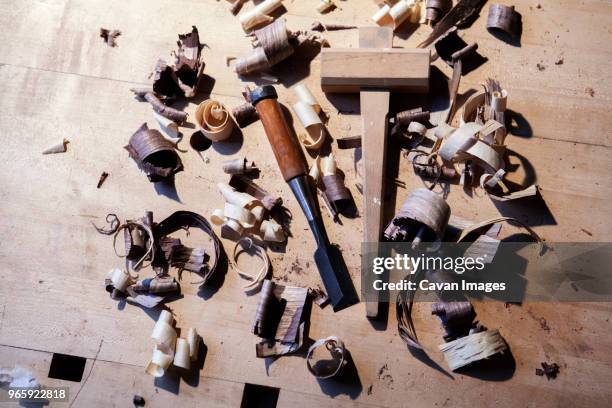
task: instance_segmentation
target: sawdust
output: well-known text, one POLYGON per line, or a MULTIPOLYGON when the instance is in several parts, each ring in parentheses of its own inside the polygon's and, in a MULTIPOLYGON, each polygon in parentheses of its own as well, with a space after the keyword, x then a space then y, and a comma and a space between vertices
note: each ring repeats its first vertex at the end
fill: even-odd
POLYGON ((394 381, 393 377, 388 373, 389 369, 388 370, 388 365, 385 363, 379 370, 377 376, 377 378, 383 382, 387 387, 393 389, 393 385, 394 381))
POLYGON ((548 331, 549 333, 551 329, 548 325, 547 320, 543 317, 539 317, 534 314, 531 308, 529 308, 528 311, 529 316, 531 317, 538 322, 542 330, 548 331))

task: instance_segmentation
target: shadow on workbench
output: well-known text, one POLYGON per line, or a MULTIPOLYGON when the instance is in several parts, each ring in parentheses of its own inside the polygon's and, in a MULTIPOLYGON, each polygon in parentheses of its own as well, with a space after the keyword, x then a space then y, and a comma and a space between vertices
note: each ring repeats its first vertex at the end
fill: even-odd
POLYGON ((394 35, 403 40, 405 40, 411 37, 414 32, 421 26, 419 23, 413 23, 408 20, 407 20, 399 26, 394 32, 394 35))
POLYGON ((176 188, 174 175, 168 178, 158 182, 154 182, 154 188, 157 194, 166 197, 179 203, 182 203, 179 196, 178 192, 176 188))
POLYGON ((424 364, 431 368, 436 370, 443 374, 449 378, 454 380, 454 377, 440 365, 429 356, 424 350, 415 348, 414 347, 406 346, 412 356, 420 361, 424 364))
POLYGON ((229 263, 228 258, 223 246, 220 246, 220 254, 219 259, 217 263, 217 268, 215 272, 208 281, 204 284, 200 285, 198 292, 198 296, 206 300, 211 298, 222 286, 229 267, 229 263))
MULTIPOLYGON (((215 85, 216 81, 213 77, 208 76, 207 74, 203 74, 194 97, 187 99, 186 98, 178 99, 171 104, 173 108, 184 111, 190 104, 198 105, 205 100, 210 99, 210 95, 215 85)), ((187 126, 183 125, 181 126, 191 128, 195 128, 195 125, 189 123, 187 126)))
POLYGON ((476 378, 487 381, 506 381, 513 377, 514 373, 516 370, 516 362, 514 358, 509 345, 508 348, 503 354, 498 354, 487 359, 481 360, 461 368, 456 371, 456 373, 476 378))
POLYGON ((350 351, 346 350, 345 360, 346 364, 342 370, 337 376, 327 379, 317 379, 322 392, 331 397, 335 397, 339 395, 344 394, 348 396, 352 399, 356 399, 361 393, 363 389, 362 383, 352 357, 350 351))
POLYGON ((310 76, 310 63, 321 52, 321 47, 309 41, 304 41, 295 51, 293 55, 275 65, 272 69, 272 74, 277 77, 279 82, 287 88, 289 88, 304 79, 310 76))
POLYGON ((228 139, 221 142, 213 142, 212 147, 216 152, 222 155, 232 155, 237 153, 241 148, 244 142, 244 138, 242 132, 238 126, 234 126, 232 133, 228 139))

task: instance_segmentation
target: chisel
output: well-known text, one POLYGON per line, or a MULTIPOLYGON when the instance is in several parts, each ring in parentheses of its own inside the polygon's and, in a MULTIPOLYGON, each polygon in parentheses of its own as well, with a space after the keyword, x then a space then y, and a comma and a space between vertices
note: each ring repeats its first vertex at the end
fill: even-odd
POLYGON ((283 112, 277 100, 278 96, 274 87, 269 85, 254 89, 250 94, 251 103, 255 106, 284 179, 290 186, 306 217, 317 244, 317 248, 314 255, 315 262, 334 311, 350 306, 358 301, 355 290, 339 250, 329 242, 317 203, 307 179, 307 163, 297 140, 290 131, 283 112))

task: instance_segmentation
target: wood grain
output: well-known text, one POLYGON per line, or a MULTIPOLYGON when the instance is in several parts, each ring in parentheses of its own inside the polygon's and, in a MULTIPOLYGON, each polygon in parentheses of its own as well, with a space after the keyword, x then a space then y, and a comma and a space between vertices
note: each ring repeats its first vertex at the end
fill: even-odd
POLYGON ((364 88, 375 88, 388 89, 396 92, 417 93, 426 93, 429 88, 430 51, 423 49, 378 49, 358 48, 354 49, 336 48, 322 49, 321 56, 321 87, 324 92, 346 93, 357 92, 364 88))
MULTIPOLYGON (((220 289, 200 291, 186 275, 181 284, 185 297, 170 304, 181 327, 196 327, 209 350, 197 386, 181 382, 178 391, 161 387, 142 371, 151 353, 149 335, 156 319, 137 307, 116 304, 103 289, 103 279, 110 268, 123 264, 114 254, 109 239, 96 233, 89 221, 102 222, 107 212, 116 212, 122 219, 139 217, 149 208, 159 221, 178 209, 191 210, 207 216, 223 202, 215 183, 228 180, 220 163, 244 153, 262 169, 258 184, 284 199, 294 215, 301 211, 279 173, 262 127, 254 123, 243 130, 243 137, 226 145, 213 145, 206 153, 211 161, 205 164, 196 152, 180 153, 186 169, 175 180, 176 194, 150 184, 121 147, 145 120, 154 125, 149 104, 136 102, 128 88, 149 84, 148 76, 157 59, 175 49, 176 35, 197 24, 204 43, 205 73, 216 80, 207 86, 213 97, 231 108, 244 102, 240 93, 245 86, 225 64, 225 55, 246 55, 252 48, 237 19, 226 10, 228 3, 209 0, 112 0, 102 3, 80 0, 6 0, 0 6, 0 38, 0 127, 3 137, 0 165, 0 261, 0 359, 4 367, 22 363, 48 385, 82 385, 46 379, 51 353, 60 352, 88 357, 86 373, 103 339, 99 358, 75 406, 129 406, 133 393, 142 393, 149 406, 197 406, 208 400, 215 407, 239 407, 244 382, 280 387, 279 406, 359 407, 364 406, 473 406, 484 400, 502 407, 533 406, 609 406, 612 358, 611 307, 608 303, 553 304, 528 302, 507 308, 493 301, 475 304, 480 322, 499 330, 510 345, 516 367, 502 382, 455 373, 452 379, 415 358, 397 336, 393 307, 386 327, 372 327, 358 305, 336 313, 313 307, 309 337, 341 336, 352 355, 358 375, 357 385, 333 385, 317 382, 308 372, 301 356, 286 356, 269 364, 255 357, 256 337, 249 334, 257 298, 244 296, 239 278, 229 270, 220 289), (544 360, 559 362, 563 371, 553 382, 534 375, 534 369, 544 360), (99 26, 115 27, 123 32, 115 48, 107 47, 98 36, 99 26), (52 157, 39 155, 45 146, 65 136, 71 140, 66 153, 52 157), (102 171, 111 173, 101 189, 95 187, 102 171), (542 317, 550 330, 541 329, 542 317)), ((507 137, 509 148, 519 153, 533 171, 515 171, 517 181, 533 177, 542 188, 543 206, 522 205, 498 207, 478 193, 469 198, 458 186, 452 186, 448 200, 454 214, 474 221, 510 213, 533 226, 547 240, 606 242, 610 240, 612 150, 610 105, 612 86, 608 80, 612 45, 609 27, 612 5, 598 0, 539 0, 540 8, 531 0, 504 1, 523 15, 521 47, 504 44, 485 31, 483 15, 461 34, 467 42, 476 41, 487 62, 461 79, 460 94, 476 88, 488 76, 496 77, 509 92, 508 108, 523 116, 522 132, 507 137)), ((290 105, 293 84, 305 82, 330 117, 327 127, 332 138, 356 135, 362 127, 357 94, 327 98, 320 89, 320 55, 308 64, 292 57, 280 65, 279 101, 290 105)), ((316 285, 320 280, 310 256, 315 247, 303 217, 294 217, 285 253, 269 251, 275 279, 298 286, 316 285)), ((370 0, 353 0, 323 17, 314 10, 319 0, 285 1, 288 28, 307 29, 313 21, 368 25, 376 7, 370 0)), ((324 215, 330 241, 339 243, 356 286, 360 287, 359 270, 363 218, 345 219, 339 226, 324 215)), ((435 350, 441 340, 441 329, 425 303, 413 315, 424 345, 435 350)), ((357 190, 352 151, 333 151, 361 214, 364 208, 357 190)), ((397 190, 396 209, 412 189, 423 186, 406 162, 401 161, 397 177, 407 185, 397 190)), ((413 47, 428 35, 428 27, 401 27, 394 40, 396 46, 413 47)), ((324 33, 333 47, 359 47, 357 30, 324 33)), ((194 128, 180 127, 185 136, 180 146, 187 149, 194 128)), ((185 106, 192 123, 197 100, 185 106)), ((418 103, 407 96, 397 98, 405 107, 418 103)), ((438 60, 435 64, 448 78, 451 70, 438 60)), ((199 242, 195 230, 184 242, 199 242)), ((441 354, 432 354, 432 359, 444 366, 441 354)), ((225 248, 233 248, 233 242, 223 239, 225 248)), ((516 231, 503 226, 504 235, 516 231)))
MULTIPOLYGON (((387 146, 387 133, 388 115, 390 100, 390 91, 386 89, 362 89, 360 93, 360 105, 362 124, 362 146, 364 179, 363 204, 363 242, 379 242, 382 234, 384 189, 385 183, 385 165, 387 146)), ((387 48, 392 47, 393 37, 393 32, 389 27, 383 28, 363 28, 359 30, 359 46, 364 49, 387 48)), ((370 318, 377 317, 379 310, 379 302, 366 302, 366 316, 370 318)), ((391 67, 385 66, 387 70, 391 67)))

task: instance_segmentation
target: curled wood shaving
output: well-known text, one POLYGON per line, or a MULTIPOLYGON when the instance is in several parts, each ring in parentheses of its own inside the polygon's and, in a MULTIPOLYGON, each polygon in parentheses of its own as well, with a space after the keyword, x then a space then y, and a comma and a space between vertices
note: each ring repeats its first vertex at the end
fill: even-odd
POLYGON ((300 135, 302 143, 307 149, 312 150, 319 149, 323 144, 325 140, 327 132, 319 115, 321 111, 321 107, 308 88, 304 85, 300 83, 294 90, 299 99, 292 107, 298 119, 307 132, 308 136, 302 134, 300 135))
POLYGON ((486 1, 487 0, 460 0, 435 26, 433 30, 424 42, 418 45, 418 48, 424 48, 435 42, 438 38, 449 30, 454 27, 460 26, 478 14, 478 13, 486 1))
POLYGON ((258 4, 253 8, 239 15, 239 20, 245 32, 248 32, 254 28, 270 23, 275 19, 270 16, 276 9, 282 6, 282 0, 265 0, 258 4))
POLYGON ((111 47, 115 47, 117 46, 116 42, 116 38, 122 34, 120 30, 111 30, 103 28, 100 28, 100 37, 103 38, 106 44, 111 47))
POLYGON ((106 235, 112 235, 116 232, 120 225, 121 224, 119 219, 116 214, 112 213, 106 215, 106 222, 110 227, 107 229, 103 229, 105 228, 98 227, 92 222, 93 227, 95 228, 98 233, 106 235))
POLYGON ((150 278, 140 280, 134 284, 133 289, 138 292, 153 293, 151 294, 174 292, 179 290, 178 282, 174 278, 169 276, 164 277, 160 277, 150 278))
POLYGON ((394 241, 412 241, 413 245, 422 242, 439 242, 442 238, 450 217, 451 212, 450 207, 442 197, 428 189, 420 188, 411 192, 408 196, 405 202, 391 222, 385 230, 384 235, 387 240, 394 241))
POLYGON ((396 115, 396 123, 402 126, 409 126, 411 122, 418 122, 422 124, 427 123, 430 118, 430 111, 425 111, 421 108, 416 108, 398 112, 396 115))
POLYGON ((266 250, 262 247, 254 243, 251 238, 241 238, 236 244, 233 251, 233 268, 240 277, 250 282, 242 286, 246 293, 255 290, 256 290, 260 287, 268 272, 270 266, 270 262, 266 250), (261 266, 256 269, 256 274, 249 274, 238 267, 238 259, 241 254, 245 253, 249 253, 249 250, 254 251, 254 256, 259 257, 262 262, 261 266))
POLYGON ((336 31, 350 29, 354 29, 358 28, 357 26, 353 25, 337 24, 329 23, 330 24, 325 24, 319 21, 314 21, 311 26, 309 30, 321 32, 326 31, 336 31))
MULTIPOLYGON (((187 229, 193 227, 200 229, 209 236, 213 244, 214 256, 210 267, 203 265, 199 268, 201 257, 204 251, 203 249, 193 249, 181 246, 187 256, 188 255, 182 268, 186 269, 198 274, 202 279, 202 284, 206 284, 217 270, 219 261, 221 256, 221 243, 208 221, 202 216, 196 213, 188 211, 177 211, 153 227, 154 237, 165 237, 181 229, 187 229)), ((186 258, 182 256, 181 260, 186 258)))
POLYGON ((433 26, 448 13, 448 12, 452 7, 452 0, 426 0, 426 12, 425 16, 428 23, 433 26))
POLYGON ((243 58, 236 59, 235 70, 238 75, 244 75, 269 69, 270 68, 293 54, 294 48, 290 41, 289 33, 286 27, 286 22, 283 18, 261 29, 257 30, 253 33, 255 50, 248 56, 243 58))
POLYGON ((244 4, 247 0, 234 0, 231 6, 230 7, 230 11, 234 16, 238 14, 243 6, 244 4))
POLYGON ((400 0, 392 6, 385 4, 372 16, 372 20, 379 26, 389 26, 396 30, 402 23, 412 16, 412 20, 417 23, 420 19, 420 4, 417 2, 405 0, 400 0))
POLYGON ((63 153, 67 151, 67 145, 70 141, 68 139, 64 138, 61 142, 53 145, 43 150, 42 154, 45 155, 50 154, 63 153))
MULTIPOLYGON (((412 317, 412 312, 415 298, 417 291, 410 291, 406 290, 398 293, 396 301, 396 310, 398 325, 398 332, 403 341, 411 347, 418 349, 423 349, 423 347, 419 342, 412 317)), ((501 217, 491 219, 477 223, 473 223, 454 217, 452 225, 462 231, 456 242, 465 242, 466 238, 475 232, 482 231, 489 227, 484 235, 478 237, 487 236, 492 239, 498 234, 501 222, 515 223, 525 228, 540 245, 540 253, 544 248, 544 244, 540 237, 532 229, 516 219, 508 217, 501 217)), ((451 313, 456 315, 453 319, 457 318, 464 321, 468 320, 470 306, 464 304, 456 307, 454 311, 450 310, 451 313)), ((405 278, 408 279, 413 279, 418 282, 424 275, 423 271, 419 270, 416 274, 405 278)), ((470 328, 470 336, 474 331, 482 330, 481 326, 477 325, 475 330, 470 328)), ((433 314, 437 314, 438 307, 432 305, 432 310, 433 314)), ((469 251, 475 249, 471 247, 466 250, 465 257, 469 251)), ((443 319, 442 324, 447 328, 443 319)), ((447 330, 447 334, 454 335, 447 330)), ((446 306, 444 306, 445 312, 447 313, 446 306)))
POLYGON ((181 136, 178 127, 177 123, 161 115, 156 112, 153 112, 154 117, 156 120, 164 137, 176 146, 176 145, 180 140, 181 136))
POLYGON ((180 158, 176 152, 174 145, 163 137, 159 131, 148 128, 145 122, 132 136, 125 148, 129 153, 130 157, 136 162, 139 168, 143 171, 151 182, 156 182, 169 177, 183 170, 183 166, 180 158))
POLYGON ((507 131, 505 124, 506 117, 505 113, 507 102, 508 92, 502 88, 498 81, 489 78, 483 83, 484 91, 472 95, 466 102, 460 118, 461 125, 459 129, 447 128, 445 139, 438 152, 443 161, 465 163, 463 185, 469 185, 478 181, 470 180, 474 172, 470 166, 476 166, 483 171, 479 183, 491 199, 498 201, 507 201, 536 195, 538 190, 536 185, 530 186, 521 191, 509 192, 503 181, 505 170, 504 154, 506 149, 505 142, 507 131))
POLYGON ((330 46, 329 42, 317 32, 300 30, 291 34, 292 41, 297 43, 297 47, 306 46, 321 48, 330 46))
POLYGON ((174 70, 179 80, 180 85, 185 93, 185 97, 189 98, 195 96, 202 74, 204 66, 200 59, 200 54, 203 47, 200 43, 198 29, 192 25, 192 32, 185 34, 179 34, 179 39, 177 43, 179 48, 175 53, 175 59, 174 70))
POLYGON ((153 73, 153 90, 156 94, 161 95, 167 98, 172 98, 183 97, 186 91, 182 88, 177 75, 172 66, 168 64, 165 60, 159 59, 156 64, 153 73))
POLYGON ((174 327, 174 320, 169 311, 162 310, 152 332, 152 337, 156 342, 152 356, 145 370, 147 373, 156 377, 162 377, 174 359, 174 350, 176 346, 177 333, 174 327))
POLYGON ((180 239, 168 236, 163 236, 158 239, 157 243, 159 247, 164 255, 164 259, 166 263, 170 263, 170 259, 172 254, 173 248, 182 245, 180 239))
POLYGON ((324 14, 328 13, 333 10, 337 7, 333 0, 320 0, 318 5, 316 8, 319 13, 324 14))
POLYGON ((515 224, 523 228, 528 231, 528 232, 535 241, 539 243, 540 252, 544 249, 544 242, 542 238, 530 227, 517 219, 510 217, 497 217, 477 223, 473 224, 462 231, 456 242, 461 242, 465 240, 470 234, 474 232, 484 228, 501 222, 507 222, 511 224, 515 224))
POLYGON ((196 110, 196 120, 200 129, 207 138, 216 142, 228 139, 232 134, 234 127, 234 122, 226 107, 221 103, 212 99, 208 99, 200 104, 196 110))
POLYGON ((222 165, 223 171, 228 174, 246 174, 258 170, 254 162, 249 162, 246 157, 237 158, 232 160, 224 161, 222 165))
POLYGON ((151 359, 145 368, 145 372, 155 377, 163 377, 171 364, 184 369, 190 369, 191 363, 197 360, 200 340, 199 336, 194 328, 189 328, 185 338, 179 338, 174 327, 174 320, 171 314, 166 310, 162 310, 153 330, 151 337, 155 341, 155 345, 151 359))
POLYGON ((432 184, 426 187, 431 190, 435 187, 436 183, 440 180, 451 180, 456 178, 458 174, 455 168, 440 165, 436 159, 436 155, 432 155, 428 152, 416 149, 407 152, 405 155, 406 159, 410 153, 415 153, 412 158, 411 161, 414 173, 423 178, 428 178, 433 179, 432 184))
POLYGON ((229 182, 229 185, 238 191, 246 193, 261 201, 263 205, 268 211, 272 211, 276 207, 282 205, 283 201, 280 196, 274 196, 248 178, 240 175, 232 175, 229 182))
POLYGON ((445 302, 440 302, 432 303, 432 314, 438 317, 445 332, 444 339, 447 341, 451 341, 468 333, 474 319, 476 315, 472 305, 469 301, 457 301, 445 302))
MULTIPOLYGON (((407 345, 416 349, 423 350, 423 346, 419 342, 415 326, 412 317, 412 313, 416 291, 399 291, 396 302, 396 312, 398 333, 400 337, 407 345)), ((416 275, 415 280, 419 279, 418 274, 416 275)))
POLYGON ((485 359, 499 353, 503 353, 508 347, 498 330, 487 330, 481 332, 469 335, 441 345, 438 347, 444 354, 445 359, 452 371, 477 361, 485 359))
POLYGON ((520 29, 520 15, 515 11, 514 6, 508 6, 500 4, 490 4, 486 26, 488 31, 494 33, 500 32, 509 36, 514 39, 518 37, 520 29))
POLYGON ((301 347, 303 339, 303 312, 308 296, 308 290, 304 288, 285 286, 276 284, 269 280, 264 280, 261 289, 253 326, 252 332, 266 340, 256 345, 256 351, 257 357, 277 356, 296 351, 301 347))
POLYGON ((184 123, 187 119, 187 113, 170 107, 164 104, 152 91, 147 89, 131 88, 130 90, 139 98, 143 99, 150 103, 156 113, 162 116, 179 124, 184 123))
POLYGON ((331 378, 339 374, 346 364, 346 350, 343 341, 336 336, 329 336, 329 337, 315 341, 309 348, 306 357, 307 368, 315 377, 323 379, 331 378), (322 345, 329 351, 332 361, 326 360, 320 360, 313 364, 313 357, 316 349, 321 347, 322 345))
POLYGON ((344 182, 344 178, 337 170, 337 164, 334 155, 332 154, 320 159, 321 179, 324 188, 324 192, 330 202, 334 203, 336 207, 340 206, 342 201, 350 200, 351 196, 344 182))
POLYGON ((125 248, 128 252, 121 254, 117 251, 116 244, 117 238, 122 230, 130 230, 134 229, 146 232, 146 237, 143 238, 143 243, 146 243, 146 249, 135 263, 127 266, 133 270, 138 270, 146 259, 153 259, 155 256, 155 245, 153 232, 150 226, 140 220, 136 221, 127 220, 126 222, 118 227, 113 236, 113 249, 118 257, 128 259, 133 258, 130 254, 130 248, 125 248))
POLYGON ((200 59, 201 51, 203 47, 199 40, 199 34, 196 27, 192 25, 192 32, 185 34, 179 34, 177 44, 179 48, 173 54, 175 58, 174 64, 171 66, 161 59, 157 63, 153 75, 153 89, 156 94, 170 98, 181 97, 189 98, 194 97, 198 89, 205 65, 200 59))
POLYGON ((237 123, 240 128, 243 128, 256 121, 259 119, 259 115, 256 110, 254 106, 249 102, 245 102, 245 103, 236 107, 232 109, 232 114, 237 123))
POLYGON ((179 277, 184 269, 202 276, 205 276, 208 268, 207 262, 208 260, 208 256, 203 248, 192 248, 181 245, 177 245, 172 248, 169 259, 170 265, 179 269, 179 277))
POLYGON ((223 210, 217 209, 213 211, 211 218, 213 223, 222 227, 222 231, 232 231, 231 235, 239 237, 245 233, 253 233, 260 234, 265 241, 278 242, 285 242, 286 236, 281 226, 273 220, 268 220, 264 219, 266 210, 262 202, 249 194, 237 191, 229 185, 219 182, 218 187, 226 202, 223 210))
POLYGON ((118 268, 115 268, 110 271, 109 275, 110 281, 112 284, 114 291, 118 291, 124 293, 126 292, 127 287, 133 284, 134 280, 132 276, 126 271, 118 268))

